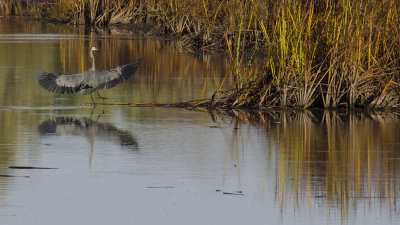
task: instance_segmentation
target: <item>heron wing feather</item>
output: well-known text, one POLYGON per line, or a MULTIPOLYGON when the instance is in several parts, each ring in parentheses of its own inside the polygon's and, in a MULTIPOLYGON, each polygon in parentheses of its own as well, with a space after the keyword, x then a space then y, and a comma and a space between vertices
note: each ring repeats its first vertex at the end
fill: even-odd
POLYGON ((63 75, 59 75, 52 73, 40 71, 38 77, 38 81, 41 86, 47 90, 59 94, 74 94, 72 93, 89 94, 100 89, 106 89, 111 88, 129 79, 135 72, 139 67, 141 63, 141 58, 131 63, 119 66, 114 69, 101 71, 97 72, 90 70, 83 74, 63 75))
POLYGON ((108 89, 113 87, 129 79, 136 71, 139 67, 141 63, 140 59, 131 63, 119 66, 118 67, 114 69, 95 72, 94 80, 93 78, 93 83, 89 83, 90 86, 95 87, 96 90, 103 89, 108 89))
POLYGON ((39 73, 38 79, 38 83, 45 89, 52 92, 59 94, 71 94, 75 93, 77 88, 80 86, 83 74, 65 75, 59 75, 52 73, 41 71, 39 73))

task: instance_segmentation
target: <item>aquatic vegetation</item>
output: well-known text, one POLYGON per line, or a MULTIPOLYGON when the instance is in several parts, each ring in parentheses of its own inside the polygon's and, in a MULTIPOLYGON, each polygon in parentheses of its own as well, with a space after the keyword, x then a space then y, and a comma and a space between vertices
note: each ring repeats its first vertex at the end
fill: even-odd
POLYGON ((26 8, 25 2, 24 2, 17 0, 5 0, 0 2, 0 18, 2 14, 3 15, 21 15, 24 11, 25 6, 26 8))
POLYGON ((153 27, 149 33, 176 36, 181 38, 177 46, 185 51, 194 51, 211 52, 224 51, 228 53, 232 62, 226 76, 234 78, 234 85, 228 90, 218 89, 210 101, 210 107, 250 107, 255 108, 278 107, 299 107, 350 108, 359 107, 371 109, 391 108, 399 106, 399 53, 400 40, 399 36, 400 4, 393 0, 363 0, 359 1, 343 0, 339 1, 325 0, 294 1, 224 0, 215 1, 177 0, 164 0, 160 1, 148 0, 54 0, 27 5, 27 11, 36 18, 53 21, 67 21, 71 24, 88 24, 98 26, 111 24, 141 25, 146 24, 153 27))
MULTIPOLYGON (((241 74, 248 74, 241 80, 243 88, 233 87, 231 90, 217 93, 219 96, 213 99, 215 107, 253 107, 257 108, 270 107, 295 107, 306 108, 313 107, 336 108, 340 107, 349 108, 359 107, 371 109, 398 107, 399 101, 399 88, 398 84, 399 62, 399 29, 396 22, 399 18, 399 6, 393 1, 362 1, 356 2, 344 0, 338 2, 332 1, 318 2, 313 0, 303 5, 300 0, 293 4, 282 4, 274 10, 275 15, 258 21, 264 40, 257 50, 265 55, 261 60, 262 68, 254 77, 250 71, 250 67, 246 66, 241 74)), ((250 65, 255 62, 251 58, 246 64, 250 65)))

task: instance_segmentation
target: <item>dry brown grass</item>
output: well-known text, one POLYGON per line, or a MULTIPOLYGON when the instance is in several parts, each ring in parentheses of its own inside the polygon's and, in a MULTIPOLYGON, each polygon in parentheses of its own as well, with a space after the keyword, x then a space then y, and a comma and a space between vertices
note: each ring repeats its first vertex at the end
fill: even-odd
POLYGON ((0 2, 0 16, 18 15, 22 15, 26 7, 26 3, 23 2, 18 0, 4 0, 0 2))
MULTIPOLYGON (((295 107, 306 108, 313 107, 336 108, 354 108, 358 107, 372 109, 394 108, 399 106, 400 98, 399 77, 400 59, 400 30, 398 25, 400 10, 398 2, 389 0, 383 1, 346 1, 336 2, 326 0, 321 7, 321 1, 310 1, 304 5, 299 0, 294 4, 286 5, 283 0, 273 16, 267 21, 257 21, 263 34, 264 43, 258 45, 258 49, 266 55, 260 60, 263 68, 257 75, 255 80, 248 67, 242 67, 241 74, 250 74, 241 79, 242 88, 234 87, 228 91, 218 92, 214 95, 212 103, 217 107, 225 107, 229 108, 246 107, 262 108, 267 107, 295 107)), ((247 45, 238 43, 237 49, 247 45)), ((240 68, 240 63, 235 63, 236 68, 240 68)), ((249 60, 246 64, 252 64, 254 60, 249 60)), ((238 61, 244 59, 237 57, 233 57, 238 61)), ((237 73, 236 69, 231 73, 237 73)))

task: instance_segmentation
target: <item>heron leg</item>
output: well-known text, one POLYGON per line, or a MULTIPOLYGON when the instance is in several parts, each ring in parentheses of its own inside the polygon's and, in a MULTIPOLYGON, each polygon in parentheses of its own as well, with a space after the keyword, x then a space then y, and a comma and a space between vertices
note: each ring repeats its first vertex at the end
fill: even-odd
POLYGON ((98 97, 102 99, 104 102, 105 98, 106 100, 107 98, 100 95, 98 91, 96 92, 98 96, 98 97))
POLYGON ((92 116, 95 108, 96 108, 95 104, 92 109, 90 114, 89 118, 90 120, 92 116))
MULTIPOLYGON (((95 110, 97 106, 97 104, 95 104, 91 110, 89 118, 91 120, 95 110)), ((101 114, 97 115, 97 117, 95 121, 97 122, 100 118, 101 116, 105 114, 105 110, 103 109, 101 114)))
POLYGON ((97 104, 95 102, 93 98, 92 94, 90 94, 90 97, 94 106, 95 108, 97 104))
POLYGON ((99 114, 96 120, 96 123, 103 114, 104 116, 105 110, 103 109, 101 114, 99 114))

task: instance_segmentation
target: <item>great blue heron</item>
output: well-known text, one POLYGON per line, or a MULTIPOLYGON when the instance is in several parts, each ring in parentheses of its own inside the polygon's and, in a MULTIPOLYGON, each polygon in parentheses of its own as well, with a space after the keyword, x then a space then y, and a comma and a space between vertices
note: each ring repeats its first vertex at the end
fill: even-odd
MULTIPOLYGON (((52 92, 59 94, 72 94, 77 93, 85 95, 90 94, 100 89, 108 89, 113 87, 129 79, 135 72, 139 67, 141 63, 141 58, 135 61, 128 64, 118 66, 118 67, 110 70, 96 71, 95 68, 95 61, 93 51, 98 50, 96 47, 91 47, 90 52, 90 56, 92 60, 92 66, 89 70, 82 74, 63 75, 41 71, 39 71, 38 79, 38 83, 45 89, 52 92)), ((93 103, 94 103, 92 96, 91 96, 93 103)))

